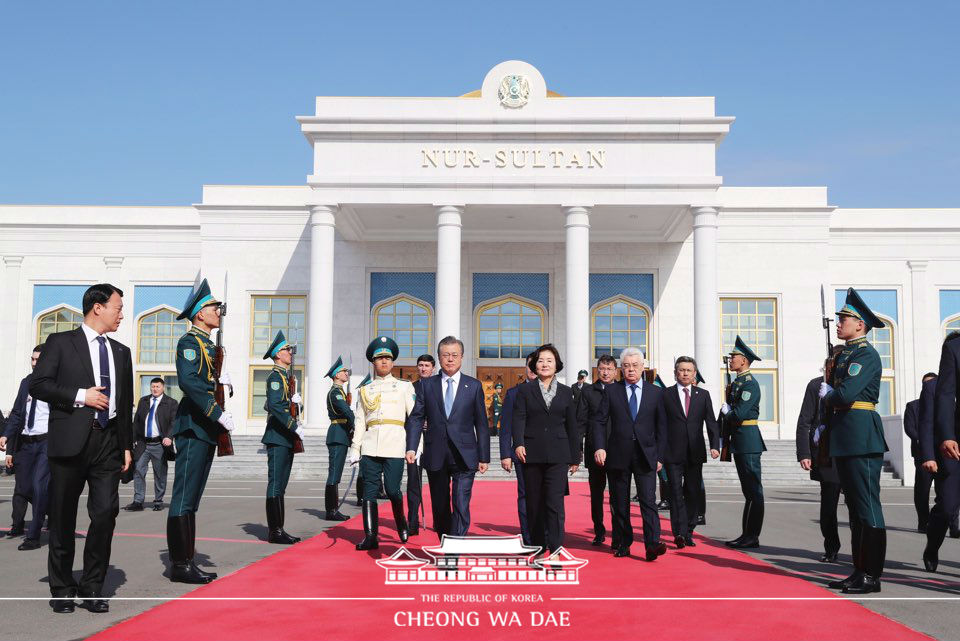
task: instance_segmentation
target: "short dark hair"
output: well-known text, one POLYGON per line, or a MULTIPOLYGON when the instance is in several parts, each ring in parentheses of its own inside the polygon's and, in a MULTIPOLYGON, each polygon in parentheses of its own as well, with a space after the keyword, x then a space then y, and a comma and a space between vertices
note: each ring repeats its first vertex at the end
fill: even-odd
POLYGON ((108 283, 101 283, 89 287, 85 292, 82 299, 82 312, 83 316, 87 316, 96 304, 106 305, 113 294, 117 293, 120 297, 124 296, 122 290, 108 283))
POLYGON ((422 354, 417 357, 417 364, 423 362, 427 362, 431 364, 431 365, 435 365, 435 361, 434 357, 430 354, 422 354))
POLYGON ((542 345, 535 350, 532 355, 532 359, 534 367, 542 352, 547 351, 551 352, 554 355, 556 363, 556 373, 563 371, 563 363, 560 357, 559 351, 557 349, 553 344, 549 343, 542 345))
POLYGON ((696 361, 693 357, 687 356, 681 356, 676 359, 674 366, 674 373, 678 365, 682 363, 689 363, 693 365, 694 369, 698 371, 698 367, 696 361))
POLYGON ((455 344, 459 345, 462 355, 465 354, 465 348, 463 342, 459 339, 454 336, 450 335, 443 338, 438 344, 438 355, 440 352, 442 346, 455 344))
POLYGON ((526 355, 526 363, 527 369, 531 372, 535 373, 536 357, 537 352, 536 350, 526 355))
POLYGON ((155 383, 160 383, 164 385, 165 385, 165 382, 163 378, 159 377, 155 377, 150 380, 151 385, 155 383))
POLYGON ((42 353, 43 345, 44 344, 38 344, 33 348, 32 353, 42 353))
POLYGON ((935 372, 927 372, 922 376, 922 380, 924 381, 930 378, 935 378, 939 375, 935 372))
POLYGON ((615 368, 618 365, 616 360, 611 354, 603 354, 598 358, 597 363, 597 367, 599 368, 601 364, 608 363, 612 363, 615 368))

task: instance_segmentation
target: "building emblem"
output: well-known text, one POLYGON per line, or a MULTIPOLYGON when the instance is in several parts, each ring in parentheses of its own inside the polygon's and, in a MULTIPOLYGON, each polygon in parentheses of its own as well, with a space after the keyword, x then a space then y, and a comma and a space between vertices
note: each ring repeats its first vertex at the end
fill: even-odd
POLYGON ((524 545, 520 535, 506 536, 455 536, 443 535, 440 546, 427 546, 422 549, 430 558, 419 558, 403 546, 389 557, 375 561, 385 572, 385 584, 579 584, 579 570, 587 564, 587 560, 577 558, 561 547, 552 554, 534 559, 542 548, 524 545))
POLYGON ((518 75, 507 75, 502 80, 499 88, 498 95, 501 104, 506 107, 511 108, 520 108, 527 104, 529 98, 530 90, 529 80, 526 76, 518 75))

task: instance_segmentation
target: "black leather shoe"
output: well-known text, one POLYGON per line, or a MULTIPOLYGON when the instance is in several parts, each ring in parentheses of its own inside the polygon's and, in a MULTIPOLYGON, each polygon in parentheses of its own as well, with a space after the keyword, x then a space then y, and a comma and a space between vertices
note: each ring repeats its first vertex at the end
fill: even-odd
POLYGON ((838 554, 837 552, 826 552, 820 557, 819 561, 826 563, 833 563, 837 562, 838 554))
POLYGON ((32 539, 26 538, 18 547, 17 549, 22 551, 29 550, 34 550, 42 547, 37 539, 32 539))
POLYGON ((153 511, 162 511, 163 509, 163 503, 161 502, 154 502, 153 507, 153 511))
POLYGON ((662 499, 657 505, 657 511, 668 511, 670 508, 670 502, 666 499, 662 499))
POLYGON ((876 593, 881 591, 880 580, 878 577, 874 577, 867 574, 863 574, 859 581, 850 584, 842 589, 842 592, 848 594, 863 594, 876 593))
POLYGON ((206 584, 211 582, 215 576, 210 576, 209 574, 201 572, 192 562, 183 562, 181 563, 174 563, 171 568, 170 579, 173 582, 178 582, 192 584, 206 584))
POLYGON ((325 511, 325 520, 334 521, 345 521, 351 518, 343 514, 337 510, 330 511, 325 511))
POLYGON ((677 549, 682 549, 686 546, 686 542, 684 538, 682 537, 676 537, 674 542, 677 549))
POLYGON ((5 535, 6 538, 16 538, 24 535, 25 531, 24 527, 22 525, 18 527, 16 526, 11 527, 5 535))
POLYGON ((938 567, 938 551, 931 551, 925 548, 923 555, 923 559, 924 569, 928 572, 936 572, 938 567))
POLYGON ((748 537, 743 539, 738 542, 731 542, 727 544, 730 547, 737 549, 746 549, 759 548, 759 540, 754 537, 748 537))
POLYGON ((832 589, 843 589, 852 584, 858 582, 862 579, 863 573, 859 570, 855 570, 853 574, 846 578, 841 580, 830 581, 826 586, 832 589))
POLYGON ((282 529, 269 530, 268 538, 268 542, 272 544, 277 544, 290 545, 299 542, 301 538, 291 536, 282 529))
POLYGON ((630 557, 630 547, 618 547, 614 553, 614 557, 620 558, 625 557, 630 557))
POLYGON ((92 613, 105 613, 109 611, 109 603, 107 600, 100 598, 100 594, 93 594, 91 595, 83 596, 82 607, 92 613))
POLYGON ((698 515, 696 520, 696 524, 699 525, 706 525, 705 515, 698 515))
POLYGON ((689 536, 684 538, 684 542, 687 547, 695 547, 696 543, 693 537, 689 536))
POLYGON ((50 600, 49 603, 54 613, 73 613, 75 610, 75 603, 72 598, 56 598, 50 600))
POLYGON ((660 542, 660 543, 654 545, 646 548, 645 559, 650 562, 654 561, 658 557, 666 553, 667 549, 664 543, 660 542))
POLYGON ((747 536, 743 534, 738 537, 730 541, 725 542, 726 547, 737 547, 747 536))
POLYGON ((591 546, 600 546, 604 544, 605 538, 605 534, 601 533, 600 534, 596 534, 591 542, 591 546))
POLYGON ((143 511, 144 508, 143 503, 137 502, 132 502, 122 508, 126 511, 132 511, 130 512, 139 511, 143 511))

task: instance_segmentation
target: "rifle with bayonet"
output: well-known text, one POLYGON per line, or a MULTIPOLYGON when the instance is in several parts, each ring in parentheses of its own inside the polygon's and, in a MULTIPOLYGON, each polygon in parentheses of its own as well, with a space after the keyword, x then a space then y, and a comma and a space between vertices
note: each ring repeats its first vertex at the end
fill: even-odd
MULTIPOLYGON (((721 447, 720 460, 723 462, 730 462, 732 458, 730 450, 730 441, 732 437, 728 415, 722 413, 719 420, 721 431, 721 447)), ((725 392, 724 397, 728 403, 732 396, 732 378, 729 366, 729 356, 724 356, 723 359, 725 367, 725 392)))
MULTIPOLYGON (((823 421, 824 429, 817 440, 817 465, 821 467, 831 467, 829 447, 830 417, 831 413, 821 398, 817 397, 817 417, 823 421)), ((824 363, 824 382, 833 385, 833 375, 836 358, 834 354, 834 348, 831 338, 830 325, 832 318, 827 315, 826 311, 824 287, 821 285, 820 297, 821 301, 822 326, 825 332, 826 356, 824 363)))
MULTIPOLYGON (((216 382, 215 393, 215 402, 220 406, 221 410, 225 410, 225 403, 227 395, 226 386, 220 382, 225 358, 225 350, 223 344, 224 319, 227 314, 227 305, 225 301, 227 293, 227 275, 225 274, 223 295, 224 301, 220 303, 220 321, 217 333, 213 363, 213 375, 216 382)), ((234 451, 230 432, 221 426, 217 438, 217 457, 233 455, 234 451)), ((229 396, 233 397, 233 386, 230 384, 229 396)))

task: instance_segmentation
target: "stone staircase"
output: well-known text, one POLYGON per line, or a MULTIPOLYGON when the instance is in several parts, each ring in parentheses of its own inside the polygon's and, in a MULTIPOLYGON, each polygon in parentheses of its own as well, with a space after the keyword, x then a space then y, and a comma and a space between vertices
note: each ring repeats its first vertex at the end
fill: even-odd
MULTIPOLYGON (((236 478, 266 478, 266 452, 259 436, 239 435, 233 438, 235 455, 215 459, 209 477, 215 479, 236 478)), ((762 473, 764 486, 816 485, 800 467, 796 460, 795 443, 790 440, 766 441, 768 450, 762 457, 762 473)), ((328 465, 327 449, 322 439, 309 437, 305 443, 305 452, 295 456, 291 478, 300 480, 325 479, 328 465)), ((703 468, 705 484, 713 486, 738 486, 738 481, 734 464, 710 460, 703 468)), ((505 472, 495 460, 482 480, 513 480, 513 474, 505 472)), ((896 478, 890 466, 885 465, 881 478, 881 486, 902 486, 900 479, 896 478)), ((494 437, 491 441, 491 449, 495 458, 499 448, 498 438, 494 437)), ((585 469, 581 468, 575 476, 576 480, 586 480, 587 476, 585 469)), ((345 475, 349 479, 349 468, 345 475)))

